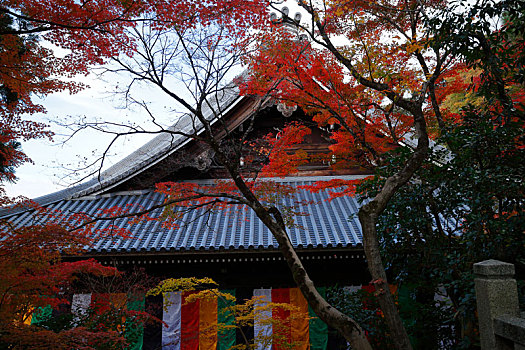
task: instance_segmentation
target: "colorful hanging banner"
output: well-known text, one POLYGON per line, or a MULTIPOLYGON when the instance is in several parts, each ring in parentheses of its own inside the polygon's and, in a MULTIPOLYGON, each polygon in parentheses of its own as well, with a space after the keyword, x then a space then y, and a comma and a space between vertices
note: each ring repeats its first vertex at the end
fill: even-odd
POLYGON ((164 294, 163 311, 163 321, 165 324, 162 328, 162 350, 180 350, 181 317, 181 292, 172 292, 164 294))
MULTIPOLYGON (((290 311, 279 307, 272 309, 272 318, 276 321, 273 326, 273 341, 272 345, 275 350, 284 350, 286 346, 291 343, 291 331, 289 323, 290 311)), ((272 289, 271 297, 271 301, 274 303, 290 304, 290 288, 284 288, 282 289, 272 289)))
POLYGON ((235 328, 230 327, 218 333, 218 325, 219 319, 227 324, 233 325, 234 321, 233 314, 226 312, 221 314, 219 307, 223 307, 228 304, 224 301, 220 302, 218 298, 202 298, 191 302, 187 302, 187 298, 197 292, 171 292, 164 295, 164 305, 163 320, 166 324, 162 330, 162 350, 188 350, 211 349, 228 349, 235 344, 235 328))
MULTIPOLYGON (((234 314, 227 308, 234 305, 234 302, 223 298, 201 298, 190 303, 186 299, 196 292, 171 292, 164 295, 161 309, 163 324, 156 336, 162 350, 226 350, 240 343, 236 335, 237 327, 234 314)), ((325 350, 327 346, 327 326, 315 316, 298 288, 283 288, 279 289, 255 289, 251 295, 257 297, 253 328, 244 329, 243 344, 245 338, 255 342, 257 350, 285 349, 291 347, 300 350, 325 350), (297 316, 290 309, 267 306, 269 302, 293 305, 300 315, 308 314, 310 318, 297 316)), ((71 309, 74 321, 79 322, 87 314, 89 307, 99 314, 110 310, 110 307, 139 311, 145 310, 145 301, 143 297, 129 296, 121 294, 74 294, 71 309)), ((142 350, 146 341, 144 334, 144 327, 130 318, 123 319, 119 331, 123 331, 129 343, 128 350, 142 350)), ((236 290, 225 290, 224 292, 235 296, 236 290)), ((147 339, 147 344, 151 343, 152 339, 147 339)), ((324 289, 319 291, 324 296, 324 289)))
MULTIPOLYGON (((305 317, 296 317, 291 319, 290 324, 291 333, 290 335, 292 344, 294 349, 299 350, 309 350, 309 336, 310 332, 309 325, 309 319, 305 317)), ((309 315, 308 304, 306 300, 301 292, 298 288, 290 288, 290 304, 296 307, 299 313, 303 315, 309 315)))
MULTIPOLYGON (((217 306, 218 312, 217 319, 221 327, 218 331, 218 341, 217 350, 227 350, 236 345, 236 331, 235 316, 230 308, 235 305, 234 301, 225 299, 224 297, 219 297, 217 306)), ((236 296, 235 290, 223 290, 220 292, 236 296)))
MULTIPOLYGON (((125 333, 126 339, 129 345, 127 350, 142 350, 143 348, 144 328, 142 323, 133 320, 133 318, 127 318, 125 325, 125 333)), ((145 300, 144 295, 129 295, 126 307, 131 311, 143 312, 145 309, 145 300)))
POLYGON ((53 311, 52 306, 48 305, 44 307, 39 307, 33 311, 33 313, 31 319, 31 324, 33 325, 37 325, 45 322, 51 320, 53 311))
MULTIPOLYGON (((81 321, 87 314, 90 308, 98 315, 111 311, 112 308, 119 310, 123 310, 144 311, 145 307, 145 303, 144 296, 129 296, 124 293, 88 293, 84 294, 74 294, 72 299, 71 308, 74 324, 79 325, 81 321)), ((126 317, 123 315, 121 320, 117 320, 117 331, 123 333, 129 344, 127 350, 142 350, 144 337, 143 336, 144 330, 142 324, 126 317)))
POLYGON ((257 350, 271 350, 273 330, 271 321, 272 317, 272 310, 267 307, 267 305, 272 299, 272 289, 255 289, 253 292, 253 296, 257 298, 257 300, 254 305, 254 339, 257 350))
MULTIPOLYGON (((320 319, 316 315, 312 308, 309 305, 308 309, 309 315, 311 318, 309 321, 309 341, 311 350, 323 350, 327 349, 328 343, 328 326, 320 319)), ((326 298, 326 289, 323 287, 317 289, 320 295, 324 298, 326 298)))
POLYGON ((29 306, 27 311, 22 317, 23 324, 27 325, 31 325, 32 321, 33 313, 34 308, 31 306, 29 306))
MULTIPOLYGON (((264 297, 265 302, 288 304, 292 305, 297 312, 290 312, 290 310, 276 307, 271 310, 260 308, 260 311, 256 310, 254 329, 256 335, 261 334, 259 338, 256 337, 256 342, 259 341, 257 349, 263 350, 272 349, 285 349, 291 347, 301 350, 314 349, 326 349, 328 341, 328 329, 325 323, 317 318, 313 312, 308 306, 306 300, 298 288, 284 288, 280 289, 258 289, 254 290, 254 296, 259 297, 264 297), (273 320, 273 324, 267 321, 269 317, 273 320), (265 342, 266 339, 271 339, 271 343, 265 342), (301 316, 308 314, 310 318, 301 316)), ((324 295, 324 289, 319 292, 324 295)))
POLYGON ((196 292, 183 292, 181 300, 182 302, 180 319, 181 317, 181 345, 180 349, 185 350, 199 350, 199 336, 200 314, 200 300, 191 303, 187 301, 188 297, 196 292))
POLYGON ((198 334, 199 342, 199 349, 217 349, 217 335, 218 313, 218 303, 217 298, 213 299, 205 299, 199 300, 199 336, 198 334))
POLYGON ((92 294, 88 293, 86 294, 74 294, 72 300, 71 307, 71 311, 73 315, 73 320, 74 324, 78 325, 82 318, 85 317, 90 306, 92 294))

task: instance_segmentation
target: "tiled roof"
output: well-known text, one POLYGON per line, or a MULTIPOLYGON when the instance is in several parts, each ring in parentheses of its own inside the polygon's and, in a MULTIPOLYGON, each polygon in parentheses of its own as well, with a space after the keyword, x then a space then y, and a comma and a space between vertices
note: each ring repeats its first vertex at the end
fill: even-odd
MULTIPOLYGON (((97 223, 95 229, 102 229, 111 224, 129 230, 129 238, 112 239, 108 238, 97 240, 90 250, 95 253, 126 252, 180 251, 189 250, 238 250, 247 249, 270 250, 277 248, 278 244, 269 231, 255 215, 253 211, 240 207, 236 207, 225 211, 207 212, 203 209, 186 210, 176 226, 163 227, 162 222, 155 220, 129 225, 130 219, 118 219, 113 222, 104 221, 97 223)), ((295 217, 295 225, 287 230, 294 246, 299 249, 341 247, 359 246, 362 240, 361 227, 356 214, 359 206, 355 197, 339 197, 329 201, 329 191, 325 190, 315 193, 301 188, 281 204, 294 207, 294 211, 307 214, 295 217)), ((161 194, 151 191, 131 192, 89 197, 73 200, 62 200, 47 207, 65 213, 86 213, 92 215, 98 211, 114 207, 137 206, 145 209, 162 202, 163 198, 161 194)), ((19 226, 30 224, 34 218, 32 212, 26 212, 9 218, 12 224, 19 226)), ((315 179, 309 178, 295 178, 282 180, 286 184, 296 186, 312 184, 315 179)), ((160 210, 156 210, 151 216, 160 215, 160 210)))

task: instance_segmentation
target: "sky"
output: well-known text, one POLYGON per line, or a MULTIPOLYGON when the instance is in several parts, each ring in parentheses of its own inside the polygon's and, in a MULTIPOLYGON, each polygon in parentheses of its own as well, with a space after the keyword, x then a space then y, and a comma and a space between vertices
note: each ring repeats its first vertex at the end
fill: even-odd
MULTIPOLYGON (((15 173, 18 179, 14 184, 6 183, 5 188, 9 196, 24 196, 28 198, 36 198, 65 188, 77 182, 89 173, 82 169, 86 163, 94 160, 111 140, 111 136, 95 131, 83 131, 68 139, 71 132, 60 125, 74 122, 82 119, 91 121, 102 120, 123 123, 131 122, 137 125, 147 124, 148 120, 143 110, 138 108, 121 108, 121 101, 118 96, 110 94, 116 85, 126 84, 125 78, 103 76, 102 80, 95 74, 86 76, 76 77, 75 80, 84 82, 91 87, 72 96, 66 91, 48 95, 38 101, 47 108, 47 113, 34 115, 26 118, 47 123, 55 134, 52 142, 46 139, 31 140, 22 143, 22 148, 33 161, 17 168, 15 173), (72 175, 74 169, 79 170, 72 175)), ((162 98, 158 91, 152 88, 142 88, 139 97, 150 102, 157 107, 157 116, 164 125, 171 125, 176 115, 168 108, 169 102, 162 98)), ((118 142, 113 146, 104 168, 118 161, 148 141, 152 136, 134 136, 118 142)), ((300 9, 294 1, 288 0, 278 7, 288 6, 291 17, 300 9)))
MULTIPOLYGON (((47 108, 47 113, 34 115, 30 119, 46 123, 55 134, 52 141, 45 139, 30 140, 22 143, 22 148, 31 159, 33 163, 27 163, 17 168, 15 173, 18 179, 14 184, 5 184, 7 195, 14 196, 22 195, 29 198, 34 198, 51 193, 69 186, 87 173, 81 170, 74 175, 72 170, 82 168, 86 163, 95 159, 94 155, 100 153, 112 138, 97 131, 83 131, 68 139, 72 132, 59 124, 75 122, 82 118, 90 120, 100 119, 118 121, 134 120, 139 121, 144 117, 140 110, 120 109, 117 100, 108 94, 108 82, 97 79, 93 74, 82 80, 91 86, 75 95, 64 92, 51 94, 39 101, 47 108)), ((111 165, 149 140, 149 137, 140 137, 136 136, 116 143, 111 152, 107 165, 111 165)))

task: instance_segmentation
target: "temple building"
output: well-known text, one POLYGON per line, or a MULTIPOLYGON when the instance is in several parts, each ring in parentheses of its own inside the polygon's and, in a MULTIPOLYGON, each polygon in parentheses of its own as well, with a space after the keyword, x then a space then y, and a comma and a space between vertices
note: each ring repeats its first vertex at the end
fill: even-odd
MULTIPOLYGON (((238 298, 250 298, 255 291, 282 290, 295 287, 291 273, 282 257, 275 239, 251 209, 239 207, 233 209, 218 211, 197 208, 190 210, 180 208, 177 225, 162 225, 161 208, 150 213, 160 219, 130 224, 132 218, 96 221, 93 233, 110 226, 128 230, 127 237, 95 238, 94 244, 88 248, 81 258, 93 257, 104 264, 114 266, 121 270, 143 267, 147 273, 161 278, 176 277, 211 277, 224 289, 234 290, 238 298)), ((303 215, 294 217, 294 224, 287 229, 290 239, 317 287, 342 286, 356 286, 369 283, 362 243, 361 227, 356 214, 359 207, 358 199, 349 196, 330 198, 329 190, 313 192, 301 187, 318 181, 334 179, 360 179, 368 172, 357 165, 340 169, 316 156, 328 152, 330 130, 320 128, 300 109, 287 107, 271 101, 261 102, 259 98, 240 95, 236 86, 230 86, 221 95, 215 108, 221 111, 221 121, 232 133, 245 130, 250 123, 254 138, 282 128, 288 122, 299 121, 310 126, 312 130, 303 143, 295 146, 306 152, 312 160, 300 168, 293 176, 271 179, 296 189, 291 195, 282 199, 282 205, 292 207, 303 215)), ((195 140, 171 133, 163 133, 103 172, 97 177, 73 187, 35 199, 40 206, 67 216, 82 213, 94 218, 105 210, 116 207, 146 210, 163 203, 164 195, 155 191, 155 184, 163 182, 192 182, 209 185, 228 176, 211 151, 195 140)), ((34 210, 2 210, 2 216, 16 226, 30 225, 43 219, 37 217, 34 210)), ((191 116, 187 115, 176 122, 170 130, 182 130, 189 133, 199 131, 191 116)), ((161 342, 159 332, 146 330, 143 341, 143 349, 159 348, 161 342)), ((215 127, 213 108, 209 108, 207 116, 215 127)), ((328 340, 325 341, 319 348, 327 348, 328 340)))

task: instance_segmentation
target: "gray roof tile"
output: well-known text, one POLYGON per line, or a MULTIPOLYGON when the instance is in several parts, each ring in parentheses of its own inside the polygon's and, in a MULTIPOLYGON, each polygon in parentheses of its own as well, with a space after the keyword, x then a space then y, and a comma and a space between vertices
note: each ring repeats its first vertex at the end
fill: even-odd
MULTIPOLYGON (((130 226, 130 219, 124 218, 96 223, 95 230, 105 229, 112 225, 129 230, 129 238, 104 238, 96 239, 90 251, 99 253, 149 251, 215 250, 270 249, 277 248, 278 244, 269 231, 256 216, 254 212, 243 207, 233 207, 228 210, 207 212, 203 209, 188 210, 184 208, 177 208, 185 213, 175 226, 165 227, 162 221, 144 221, 130 226)), ((293 206, 294 210, 307 214, 294 217, 295 225, 287 229, 292 243, 296 248, 303 249, 357 246, 361 244, 361 227, 356 215, 359 205, 355 197, 340 197, 329 200, 329 189, 314 193, 300 188, 296 193, 282 201, 282 205, 293 206)), ((163 195, 151 191, 138 193, 120 193, 108 195, 86 197, 73 200, 64 200, 48 205, 48 208, 59 211, 66 215, 74 213, 86 213, 92 216, 99 215, 102 210, 118 206, 131 208, 135 210, 145 209, 162 202, 163 195)), ((24 212, 9 218, 14 225, 20 226, 32 224, 36 218, 32 212, 24 212)), ((306 185, 321 179, 289 178, 278 181, 295 186, 306 185)), ((150 215, 154 217, 161 215, 161 210, 156 210, 150 215)))

